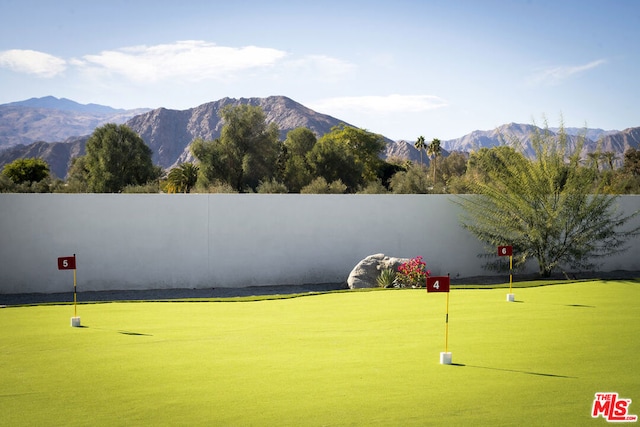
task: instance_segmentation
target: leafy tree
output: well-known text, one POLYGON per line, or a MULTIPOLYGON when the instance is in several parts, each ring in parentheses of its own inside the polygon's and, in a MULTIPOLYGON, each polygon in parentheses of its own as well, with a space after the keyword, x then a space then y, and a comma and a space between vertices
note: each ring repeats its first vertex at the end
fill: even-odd
POLYGON ((283 176, 284 183, 291 192, 299 192, 301 188, 309 184, 313 180, 312 169, 307 157, 309 152, 313 149, 317 141, 315 134, 308 128, 301 127, 289 131, 283 145, 285 161, 283 176))
POLYGON ((527 159, 523 153, 517 151, 513 146, 502 145, 491 148, 482 148, 476 152, 471 153, 467 165, 467 173, 472 181, 477 181, 482 183, 486 183, 492 179, 491 174, 503 174, 509 164, 515 164, 524 169, 527 159))
POLYGON ((80 193, 87 192, 88 186, 88 180, 89 172, 86 166, 86 156, 80 156, 72 159, 70 168, 67 173, 66 186, 64 191, 74 193, 80 193))
POLYGON ((170 170, 167 176, 167 191, 170 193, 189 193, 196 183, 198 176, 198 167, 192 163, 184 163, 170 170))
POLYGON ((623 165, 620 169, 616 170, 610 181, 611 192, 618 194, 640 194, 640 150, 630 148, 624 153, 623 165))
POLYGON ((624 154, 623 171, 637 177, 640 177, 640 149, 629 148, 624 154))
POLYGON ((49 177, 50 167, 44 160, 37 158, 20 158, 22 159, 17 159, 10 163, 5 165, 3 169, 2 174, 11 180, 14 184, 33 183, 37 183, 49 177))
POLYGON ((254 191, 260 182, 269 180, 275 176, 277 159, 280 152, 278 126, 274 123, 267 125, 263 110, 259 106, 241 105, 236 106, 228 105, 223 108, 220 113, 224 123, 220 138, 213 141, 194 140, 191 147, 192 152, 198 160, 204 185, 228 184, 238 192, 249 191, 254 191))
POLYGON ((407 166, 405 171, 400 171, 396 173, 391 177, 389 185, 393 193, 400 194, 426 194, 430 193, 431 188, 427 169, 413 164, 407 166))
POLYGON ((448 186, 450 181, 454 178, 464 176, 466 172, 467 168, 467 157, 463 153, 457 152, 451 152, 450 155, 443 159, 440 166, 440 172, 443 182, 448 186))
POLYGON ((383 162, 379 157, 386 144, 382 136, 349 126, 335 126, 331 131, 319 139, 307 156, 308 161, 316 177, 322 177, 328 182, 340 180, 347 186, 347 191, 353 193, 361 186, 368 182, 377 180, 383 162))
POLYGON ((227 172, 228 164, 222 145, 219 139, 211 141, 206 141, 201 138, 197 138, 190 144, 190 150, 198 162, 198 174, 197 185, 203 189, 220 184, 230 185, 227 180, 229 177, 227 172))
POLYGON ((150 181, 158 178, 161 172, 160 168, 154 166, 152 162, 152 151, 136 133, 127 126, 110 123, 96 129, 87 142, 84 166, 87 172, 87 188, 89 192, 104 193, 113 193, 122 191, 126 186, 143 185, 150 181))
MULTIPOLYGON (((639 211, 626 216, 616 212, 615 197, 603 193, 599 187, 594 192, 592 184, 597 173, 595 169, 580 166, 580 157, 583 141, 579 141, 574 150, 569 151, 567 134, 562 127, 556 136, 547 129, 535 131, 531 138, 536 159, 529 160, 519 153, 515 155, 512 149, 492 149, 487 151, 479 164, 487 179, 475 181, 473 187, 480 197, 462 197, 458 200, 465 212, 461 220, 462 225, 487 245, 488 253, 494 253, 498 245, 511 244, 514 249, 514 264, 516 268, 523 266, 530 258, 537 261, 540 275, 546 277, 559 268, 594 268, 593 260, 623 251, 627 240, 640 234, 640 227, 630 230, 624 230, 625 226, 639 211)), ((498 264, 489 262, 488 268, 496 268, 498 264)))
POLYGON ((323 137, 317 143, 307 157, 315 177, 323 179, 325 183, 339 180, 346 185, 348 189, 356 189, 358 185, 362 180, 362 169, 361 164, 357 164, 353 152, 345 145, 328 138, 323 137))
POLYGON ((420 163, 422 166, 423 162, 423 159, 422 154, 423 150, 428 146, 426 145, 424 136, 419 136, 417 140, 414 145, 417 150, 419 151, 420 155, 420 163))
MULTIPOLYGON (((387 193, 390 189, 390 182, 394 175, 399 172, 407 170, 407 164, 410 166, 411 162, 401 159, 387 158, 381 165, 378 172, 378 179, 373 183, 374 187, 378 183, 382 184, 385 188, 387 193)), ((370 186, 367 183, 366 186, 370 186)))

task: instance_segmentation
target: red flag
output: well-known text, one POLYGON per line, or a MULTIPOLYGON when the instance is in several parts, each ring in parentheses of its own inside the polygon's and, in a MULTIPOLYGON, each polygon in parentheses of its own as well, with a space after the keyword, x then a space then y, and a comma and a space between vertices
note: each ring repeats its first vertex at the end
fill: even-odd
POLYGON ((61 270, 75 270, 76 268, 76 260, 75 256, 70 256, 68 257, 59 257, 58 260, 58 269, 61 270))
POLYGON ((449 292, 450 288, 450 280, 449 276, 431 276, 426 278, 426 282, 427 292, 449 292))
POLYGON ((512 256, 512 246, 498 246, 498 255, 501 256, 512 256))

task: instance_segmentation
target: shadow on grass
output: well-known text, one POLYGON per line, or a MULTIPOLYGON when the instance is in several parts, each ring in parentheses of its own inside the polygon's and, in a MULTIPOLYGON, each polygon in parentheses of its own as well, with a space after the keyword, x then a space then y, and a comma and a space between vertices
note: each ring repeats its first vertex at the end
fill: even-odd
MULTIPOLYGON (((95 328, 95 327, 91 329, 113 332, 118 332, 116 333, 126 335, 133 336, 153 336, 152 334, 148 334, 144 333, 129 331, 119 330, 115 330, 100 328, 95 328)), ((81 328, 88 329, 91 327, 84 325, 76 327, 77 328, 81 328)))
POLYGON ((152 334, 148 334, 135 332, 127 331, 118 331, 118 333, 126 335, 135 336, 153 336, 152 334))
POLYGON ((451 363, 452 366, 473 368, 482 369, 510 372, 519 373, 538 376, 558 378, 576 379, 577 377, 568 376, 555 374, 543 373, 512 369, 500 368, 481 366, 468 365, 459 363, 451 363))

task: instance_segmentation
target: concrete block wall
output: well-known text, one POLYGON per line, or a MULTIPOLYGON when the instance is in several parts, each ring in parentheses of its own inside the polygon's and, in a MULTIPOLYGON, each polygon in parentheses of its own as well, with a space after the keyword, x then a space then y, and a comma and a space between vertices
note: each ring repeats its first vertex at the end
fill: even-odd
MULTIPOLYGON (((76 254, 78 288, 84 290, 101 290, 236 287, 270 285, 344 282, 353 267, 366 256, 377 253, 400 257, 423 256, 432 273, 464 277, 487 274, 478 255, 483 251, 482 244, 458 225, 460 209, 452 200, 457 196, 445 195, 304 195, 210 194, 170 195, 156 194, 0 194, 0 293, 65 292, 73 289, 72 271, 57 271, 57 258, 76 254)), ((640 270, 640 243, 636 239, 626 253, 604 260, 603 271, 640 270)), ((640 196, 620 197, 620 206, 626 213, 640 208, 640 196)))

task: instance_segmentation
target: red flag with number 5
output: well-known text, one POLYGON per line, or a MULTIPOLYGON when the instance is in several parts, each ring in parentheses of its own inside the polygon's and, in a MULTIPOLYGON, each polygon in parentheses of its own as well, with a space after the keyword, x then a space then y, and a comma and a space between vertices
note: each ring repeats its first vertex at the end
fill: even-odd
POLYGON ((426 278, 426 282, 427 292, 449 292, 450 286, 450 280, 449 276, 431 276, 426 278))
POLYGON ((58 269, 61 270, 75 270, 76 268, 76 260, 75 256, 69 256, 67 257, 59 257, 58 260, 58 269))

